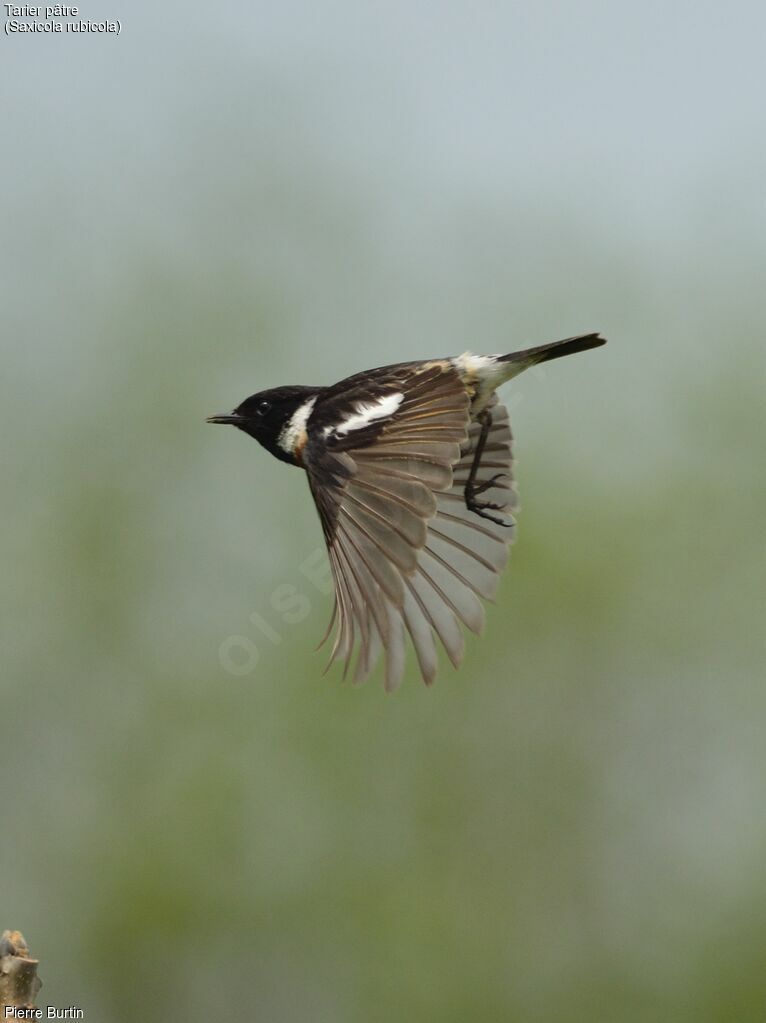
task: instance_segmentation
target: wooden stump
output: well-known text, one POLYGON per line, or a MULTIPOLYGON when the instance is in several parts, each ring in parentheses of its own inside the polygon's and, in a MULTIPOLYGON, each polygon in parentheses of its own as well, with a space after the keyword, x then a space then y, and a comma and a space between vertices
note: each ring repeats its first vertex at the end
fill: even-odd
POLYGON ((5 930, 0 939, 0 1011, 0 1020, 6 1018, 5 1007, 26 1008, 34 1008, 37 994, 41 986, 41 982, 37 976, 38 961, 30 957, 28 948, 22 934, 17 931, 5 930))

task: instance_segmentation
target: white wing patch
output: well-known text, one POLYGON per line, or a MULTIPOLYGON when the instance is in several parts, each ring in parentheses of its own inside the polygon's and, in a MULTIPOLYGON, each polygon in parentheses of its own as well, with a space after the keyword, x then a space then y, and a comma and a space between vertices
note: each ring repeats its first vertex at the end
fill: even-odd
POLYGON ((286 453, 293 454, 297 445, 304 435, 306 431, 307 422, 316 401, 316 396, 311 398, 302 405, 298 407, 286 424, 279 435, 277 443, 286 453))
POLYGON ((357 403, 356 412, 332 429, 338 434, 343 435, 351 431, 364 428, 374 421, 392 416, 403 400, 403 394, 398 392, 385 395, 373 403, 357 403))

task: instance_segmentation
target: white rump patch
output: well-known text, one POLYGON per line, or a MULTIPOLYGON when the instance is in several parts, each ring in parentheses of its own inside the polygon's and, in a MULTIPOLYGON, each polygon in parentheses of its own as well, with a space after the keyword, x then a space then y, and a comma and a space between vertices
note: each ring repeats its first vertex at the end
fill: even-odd
POLYGON ((466 352, 456 357, 452 361, 464 382, 482 381, 489 376, 493 376, 497 371, 496 365, 498 356, 481 356, 466 352))
POLYGON ((355 413, 334 428, 336 434, 345 434, 351 431, 361 429, 378 420, 392 416, 403 400, 403 394, 398 392, 383 396, 375 402, 367 403, 357 403, 355 413))
POLYGON ((473 417, 485 407, 495 389, 520 371, 520 366, 498 361, 501 357, 496 355, 482 356, 466 352, 451 360, 472 399, 471 408, 473 417))
POLYGON ((316 395, 297 408, 280 433, 277 443, 286 453, 293 454, 296 446, 306 431, 307 422, 316 401, 316 395))

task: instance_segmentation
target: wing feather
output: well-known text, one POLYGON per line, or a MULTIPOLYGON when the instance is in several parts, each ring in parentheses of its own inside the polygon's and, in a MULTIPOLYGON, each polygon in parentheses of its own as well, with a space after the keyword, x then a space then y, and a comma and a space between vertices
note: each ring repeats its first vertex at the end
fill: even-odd
POLYGON ((471 421, 468 396, 456 372, 444 362, 422 368, 407 366, 401 379, 391 384, 404 396, 392 415, 342 437, 336 449, 310 442, 303 458, 328 545, 336 593, 333 615, 325 639, 336 629, 328 667, 338 658, 345 663, 344 677, 358 645, 353 681, 362 683, 372 670, 382 649, 386 653, 385 688, 395 689, 405 672, 406 637, 411 638, 421 675, 429 685, 437 671, 437 638, 456 667, 465 652, 462 626, 479 633, 485 621, 482 600, 492 600, 515 531, 511 514, 517 503, 512 478, 511 434, 506 409, 493 398, 487 405, 493 417, 475 482, 489 484, 480 498, 503 506, 505 526, 480 517, 466 507, 464 492, 481 426, 471 421))

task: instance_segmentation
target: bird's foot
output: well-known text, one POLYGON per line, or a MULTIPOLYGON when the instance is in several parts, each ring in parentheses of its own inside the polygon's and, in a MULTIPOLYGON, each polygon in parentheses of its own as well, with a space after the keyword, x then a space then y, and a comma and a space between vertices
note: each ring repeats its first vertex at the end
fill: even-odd
POLYGON ((494 486, 498 480, 509 478, 507 473, 497 473, 487 480, 481 483, 472 485, 470 489, 470 496, 474 497, 483 493, 494 486))
POLYGON ((492 502, 477 501, 476 497, 490 489, 500 479, 508 475, 500 473, 478 485, 474 484, 466 486, 464 493, 466 508, 481 517, 499 525, 510 528, 512 523, 488 513, 492 511, 503 511, 506 506, 492 502))

